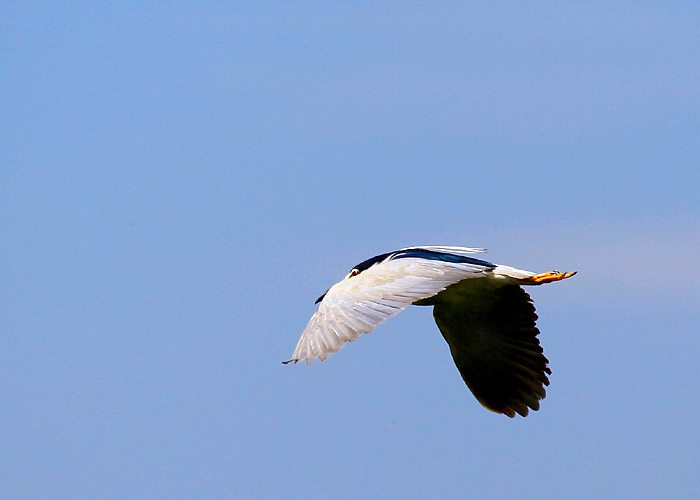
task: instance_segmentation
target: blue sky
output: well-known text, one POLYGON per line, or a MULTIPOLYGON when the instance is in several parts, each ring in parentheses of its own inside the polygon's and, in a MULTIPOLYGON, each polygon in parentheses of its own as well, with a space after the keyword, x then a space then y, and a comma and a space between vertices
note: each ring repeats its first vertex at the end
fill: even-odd
POLYGON ((274 498, 491 499, 690 498, 699 495, 700 429, 698 248, 700 244, 700 10, 695 2, 492 2, 298 3, 152 2, 116 3, 2 2, 0 17, 0 315, 4 329, 0 342, 0 497, 5 498, 274 498), (541 411, 513 420, 483 410, 465 387, 427 308, 412 308, 313 367, 284 366, 315 307, 313 301, 356 264, 379 253, 422 243, 486 247, 491 261, 534 271, 578 270, 571 281, 530 289, 539 311, 541 338, 554 375, 541 411))

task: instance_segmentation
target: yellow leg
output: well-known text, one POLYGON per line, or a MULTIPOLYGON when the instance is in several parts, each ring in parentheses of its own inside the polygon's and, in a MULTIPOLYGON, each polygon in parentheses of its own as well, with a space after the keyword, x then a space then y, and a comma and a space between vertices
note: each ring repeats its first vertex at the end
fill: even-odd
POLYGON ((576 274, 576 272, 563 273, 556 271, 550 271, 552 272, 543 273, 534 275, 528 278, 523 279, 524 284, 536 284, 536 285, 558 281, 568 278, 576 274))

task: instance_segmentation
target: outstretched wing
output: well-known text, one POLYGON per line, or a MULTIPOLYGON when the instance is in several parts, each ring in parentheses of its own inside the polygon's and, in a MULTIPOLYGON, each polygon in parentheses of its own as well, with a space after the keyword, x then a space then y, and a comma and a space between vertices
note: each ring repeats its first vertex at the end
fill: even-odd
POLYGON ((493 266, 461 262, 449 262, 408 257, 394 259, 388 258, 372 266, 357 275, 344 280, 330 288, 321 301, 318 308, 305 329, 290 361, 296 362, 305 359, 307 364, 311 364, 318 358, 324 360, 332 353, 341 349, 346 342, 355 340, 363 333, 369 333, 377 326, 397 314, 413 302, 433 296, 452 284, 467 278, 482 276, 485 270, 489 270, 493 266))
POLYGON ((539 402, 546 394, 544 386, 550 385, 547 375, 552 373, 537 337, 539 331, 535 324, 537 317, 533 303, 529 296, 520 286, 512 284, 496 288, 487 286, 491 280, 476 280, 471 283, 458 283, 435 298, 434 317, 439 328, 449 345, 455 362, 465 382, 480 403, 488 409, 514 417, 516 413, 526 417, 529 408, 539 410, 539 402))

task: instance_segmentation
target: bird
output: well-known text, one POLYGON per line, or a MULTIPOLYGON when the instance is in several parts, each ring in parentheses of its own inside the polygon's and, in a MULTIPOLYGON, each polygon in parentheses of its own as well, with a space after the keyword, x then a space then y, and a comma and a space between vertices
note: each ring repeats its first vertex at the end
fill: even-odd
POLYGON ((522 285, 537 285, 564 280, 577 273, 552 271, 539 274, 489 262, 473 257, 485 249, 454 246, 416 246, 377 255, 355 266, 344 279, 327 290, 316 302, 318 306, 303 332, 291 358, 285 364, 305 360, 308 366, 318 359, 324 361, 332 354, 397 314, 410 305, 433 306, 433 315, 438 328, 449 346, 453 359, 465 383, 480 404, 489 410, 513 418, 517 414, 526 417, 531 409, 536 411, 545 397, 551 371, 538 338, 537 317, 533 301, 522 285))

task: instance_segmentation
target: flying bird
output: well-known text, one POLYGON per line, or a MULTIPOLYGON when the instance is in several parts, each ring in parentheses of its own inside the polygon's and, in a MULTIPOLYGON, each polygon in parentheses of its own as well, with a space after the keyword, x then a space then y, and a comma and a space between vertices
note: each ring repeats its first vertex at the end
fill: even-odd
POLYGON ((447 246, 420 246, 378 255, 355 266, 343 280, 333 286, 316 301, 320 305, 304 330, 291 359, 285 363, 305 361, 308 366, 317 359, 325 360, 330 355, 397 314, 409 305, 433 306, 433 314, 438 327, 449 346, 455 363, 466 384, 479 402, 487 409, 513 417, 517 414, 527 416, 529 409, 538 410, 551 374, 548 362, 539 343, 535 309, 531 298, 520 285, 539 285, 569 278, 575 274, 554 271, 538 274, 488 262, 471 256, 484 249, 447 246))

